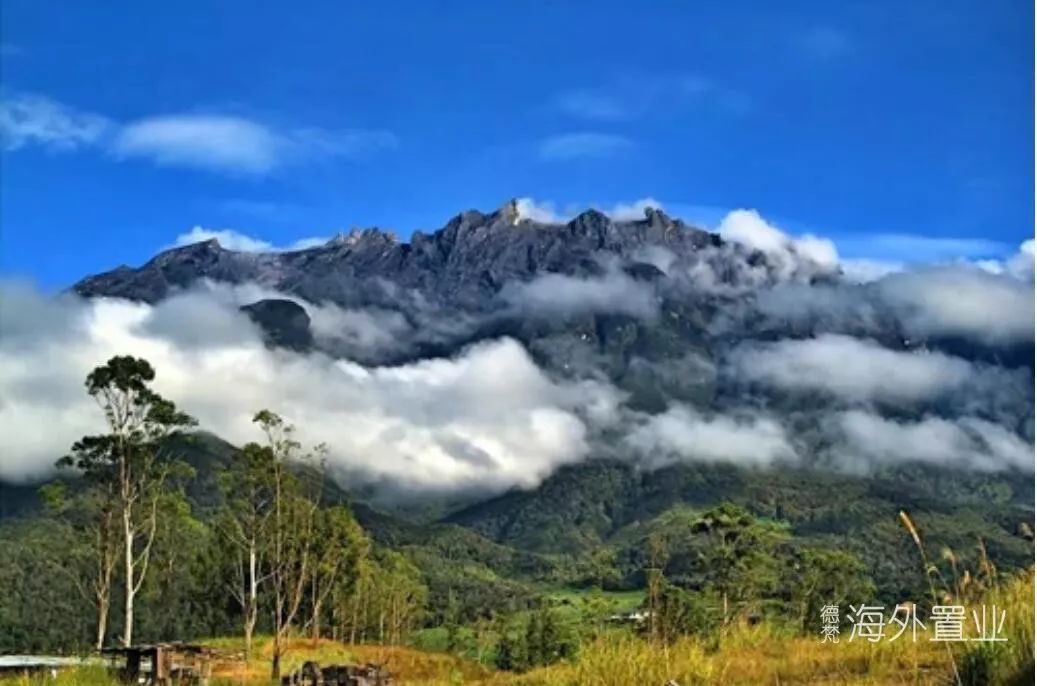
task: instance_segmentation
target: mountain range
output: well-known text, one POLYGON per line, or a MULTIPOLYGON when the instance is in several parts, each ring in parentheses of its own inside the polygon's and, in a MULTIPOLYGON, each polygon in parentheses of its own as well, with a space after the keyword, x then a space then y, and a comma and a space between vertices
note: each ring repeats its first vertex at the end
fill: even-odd
MULTIPOLYGON (((408 243, 381 229, 356 230, 309 249, 260 253, 227 250, 215 239, 165 250, 138 268, 124 266, 78 281, 59 302, 12 298, 7 355, 38 353, 41 341, 76 358, 141 350, 175 386, 162 389, 199 418, 203 429, 234 442, 247 441, 250 412, 269 405, 299 424, 303 437, 328 442, 337 497, 352 499, 362 522, 382 544, 411 549, 438 571, 446 560, 462 560, 500 578, 553 578, 563 557, 609 546, 620 552, 621 584, 636 584, 643 538, 676 510, 733 501, 766 518, 786 522, 799 538, 852 549, 869 562, 886 597, 906 590, 910 561, 895 519, 901 508, 917 512, 935 540, 961 548, 984 536, 993 559, 1014 568, 1033 552, 1019 530, 1033 525, 1033 280, 958 263, 904 271, 863 283, 849 277, 823 239, 786 237, 751 212, 740 215, 741 225, 713 234, 648 207, 643 218, 618 220, 591 209, 564 223, 535 221, 513 200, 494 212, 465 211, 431 234, 416 233, 408 243)), ((52 371, 25 396, 70 418, 82 376, 56 381, 52 371)), ((233 446, 211 435, 189 453, 199 474, 212 474, 233 446)), ((13 486, 7 473, 4 514, 32 512, 32 486, 13 486)), ((37 433, 19 444, 43 450, 32 465, 59 456, 64 436, 43 447, 37 433)), ((191 497, 203 509, 215 492, 207 476, 191 497)))

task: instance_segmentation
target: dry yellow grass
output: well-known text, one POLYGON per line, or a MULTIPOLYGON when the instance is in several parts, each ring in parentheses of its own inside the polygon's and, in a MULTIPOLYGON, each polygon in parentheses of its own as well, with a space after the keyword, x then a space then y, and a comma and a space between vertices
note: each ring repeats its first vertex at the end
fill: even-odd
POLYGON ((822 644, 819 638, 780 636, 765 628, 734 628, 715 650, 709 650, 695 639, 685 638, 666 648, 651 645, 638 639, 604 641, 587 646, 575 664, 554 666, 529 673, 512 681, 516 686, 628 686, 634 684, 665 684, 671 679, 682 686, 705 684, 946 684, 951 672, 943 653, 927 641, 883 643, 874 644, 860 641, 822 644))
MULTIPOLYGON (((521 674, 499 672, 453 656, 399 647, 345 644, 329 640, 291 639, 283 666, 288 673, 310 659, 325 664, 348 662, 374 662, 386 665, 401 686, 664 686, 671 680, 682 686, 774 684, 819 685, 939 685, 955 683, 945 644, 930 642, 927 636, 871 643, 842 636, 839 644, 822 643, 819 636, 793 636, 766 625, 733 627, 711 644, 689 636, 665 647, 629 636, 612 636, 584 646, 577 659, 521 674)), ((951 650, 966 686, 985 684, 1031 684, 1033 665, 1034 580, 1032 570, 988 592, 981 602, 1007 610, 1006 643, 955 643, 951 650)), ((218 663, 214 675, 216 683, 256 685, 269 683, 269 640, 259 640, 252 661, 225 659, 218 663)), ((0 686, 114 686, 115 681, 101 669, 89 668, 61 674, 58 680, 19 677, 0 679, 0 686)), ((229 654, 241 651, 241 639, 212 640, 212 645, 229 654)))
MULTIPOLYGON (((298 638, 289 640, 283 662, 283 671, 286 675, 309 660, 325 665, 340 663, 372 662, 384 665, 403 684, 419 686, 439 684, 478 683, 490 677, 493 671, 476 663, 442 653, 431 653, 398 646, 366 645, 352 645, 325 639, 315 642, 311 639, 298 638)), ((214 665, 213 679, 225 682, 257 683, 269 680, 270 668, 271 642, 261 638, 255 643, 253 659, 246 663, 239 659, 221 659, 214 665)), ((242 647, 239 640, 222 640, 213 642, 215 647, 226 653, 239 653, 242 647)))

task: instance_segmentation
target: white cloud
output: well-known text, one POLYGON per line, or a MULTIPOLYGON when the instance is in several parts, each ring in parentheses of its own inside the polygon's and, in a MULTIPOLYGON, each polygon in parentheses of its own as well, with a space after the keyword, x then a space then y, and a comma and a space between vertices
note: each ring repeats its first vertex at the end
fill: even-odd
POLYGON ((239 117, 208 115, 170 115, 150 118, 128 124, 120 132, 113 145, 113 152, 120 157, 144 157, 162 165, 193 167, 218 171, 263 175, 286 164, 328 157, 353 157, 372 149, 396 146, 395 138, 386 132, 333 132, 316 129, 305 129, 281 133, 257 122, 239 117))
POLYGON ((414 333, 412 326, 400 312, 376 308, 357 309, 353 308, 343 309, 330 304, 322 305, 308 304, 313 334, 325 349, 343 349, 350 352, 381 353, 394 350, 403 345, 414 333))
POLYGON ((821 267, 833 269, 838 266, 838 253, 834 244, 830 240, 807 234, 797 237, 791 237, 777 227, 764 220, 756 210, 737 209, 731 212, 723 219, 718 228, 718 233, 726 240, 737 242, 785 261, 801 258, 808 260, 821 267))
POLYGON ((209 229, 199 226, 195 226, 190 231, 178 235, 171 247, 179 247, 209 240, 216 239, 223 248, 230 250, 244 252, 278 252, 307 249, 320 246, 328 241, 328 237, 308 237, 300 239, 286 246, 278 246, 268 242, 231 229, 209 229))
POLYGON ((83 391, 82 380, 93 367, 115 354, 133 354, 150 360, 156 370, 155 388, 199 419, 201 426, 237 443, 259 438, 250 418, 257 409, 268 406, 298 425, 302 441, 328 443, 332 467, 410 489, 493 488, 534 485, 559 465, 583 458, 588 453, 589 416, 604 422, 614 415, 618 397, 610 387, 593 382, 555 383, 541 371, 521 346, 508 338, 480 344, 450 359, 434 359, 395 367, 367 367, 318 355, 302 355, 264 348, 257 330, 236 310, 210 294, 189 291, 155 306, 112 300, 54 302, 31 291, 5 288, 3 296, 5 335, 0 342, 0 432, 4 437, 0 478, 43 477, 77 437, 101 429, 101 413, 83 391))
POLYGON ((579 277, 553 273, 543 274, 527 282, 508 282, 501 291, 500 297, 512 307, 528 315, 566 316, 590 313, 604 313, 623 314, 644 319, 654 318, 658 312, 658 300, 653 288, 649 285, 635 280, 618 270, 611 269, 603 275, 591 277, 579 277))
POLYGON ((797 455, 781 425, 773 419, 760 415, 730 416, 724 415, 706 416, 684 405, 675 405, 662 414, 649 417, 625 438, 625 443, 635 450, 648 465, 660 466, 676 461, 728 462, 742 465, 761 466, 780 461, 796 459, 797 455))
POLYGON ((617 203, 604 212, 615 221, 631 221, 640 220, 645 218, 645 211, 650 208, 654 209, 663 210, 663 204, 651 197, 647 197, 635 201, 631 203, 617 203))
POLYGON ((848 281, 859 284, 872 282, 895 272, 902 271, 906 268, 904 264, 899 262, 865 259, 843 259, 840 264, 843 274, 848 281))
MULTIPOLYGON (((571 208, 566 211, 557 211, 555 202, 547 201, 541 201, 528 197, 516 199, 519 217, 542 223, 564 223, 570 221, 580 210, 571 208)), ((652 208, 662 210, 664 204, 651 197, 647 197, 628 202, 618 202, 609 207, 599 209, 614 221, 630 221, 641 220, 645 218, 645 209, 652 208)))
POLYGON ((623 152, 633 147, 633 143, 629 138, 619 135, 594 132, 579 132, 556 135, 546 138, 539 144, 538 153, 541 159, 551 161, 564 161, 578 159, 597 159, 611 157, 623 152))
POLYGON ((528 219, 535 222, 549 224, 567 222, 571 217, 561 215, 556 212, 554 204, 550 201, 540 202, 532 198, 526 197, 516 199, 516 205, 520 219, 528 219))
POLYGON ((825 334, 815 338, 799 340, 788 339, 770 343, 741 345, 731 353, 730 362, 736 375, 740 378, 788 390, 804 392, 825 392, 850 401, 884 400, 915 403, 959 389, 981 372, 965 360, 935 352, 900 352, 887 349, 875 341, 834 334, 825 334))
POLYGON ((199 167, 222 171, 231 171, 261 174, 268 172, 278 165, 282 154, 280 139, 269 129, 254 122, 236 117, 192 115, 176 115, 150 118, 128 124, 121 131, 114 142, 113 151, 118 156, 148 158, 162 165, 199 167))
POLYGON ((966 266, 948 266, 892 274, 872 284, 885 302, 892 306, 909 331, 921 336, 961 336, 992 344, 1032 341, 1034 336, 1034 283, 991 274, 977 268, 966 266))
POLYGON ((0 140, 5 150, 12 151, 31 145, 38 145, 51 150, 68 151, 96 144, 109 130, 113 124, 104 117, 79 111, 42 96, 24 95, 3 99, 0 103, 0 140))
POLYGON ((916 421, 899 421, 878 416, 864 411, 853 410, 836 415, 836 427, 842 441, 833 456, 838 462, 854 467, 878 463, 918 462, 949 467, 957 467, 993 471, 1011 468, 1029 471, 1034 470, 1034 447, 997 424, 970 417, 953 421, 936 417, 929 417, 916 421))
POLYGON ((1006 261, 1006 272, 1015 277, 1020 279, 1033 281, 1035 268, 1035 243, 1034 239, 1029 239, 1022 243, 1017 253, 1006 261))
POLYGON ((189 167, 218 172, 259 176, 289 165, 334 158, 357 159, 378 150, 396 147, 399 141, 390 132, 378 130, 330 130, 315 128, 278 129, 261 122, 238 116, 214 114, 176 114, 152 116, 124 124, 99 115, 78 111, 42 96, 25 95, 4 99, 0 104, 0 138, 6 151, 33 145, 67 151, 88 147, 103 149, 118 158, 142 158, 163 166, 189 167))
POLYGON ((1005 275, 1018 279, 1032 282, 1034 278, 1035 258, 1035 243, 1033 238, 1023 242, 1016 253, 1003 261, 997 260, 981 260, 975 263, 979 268, 994 274, 1005 275))

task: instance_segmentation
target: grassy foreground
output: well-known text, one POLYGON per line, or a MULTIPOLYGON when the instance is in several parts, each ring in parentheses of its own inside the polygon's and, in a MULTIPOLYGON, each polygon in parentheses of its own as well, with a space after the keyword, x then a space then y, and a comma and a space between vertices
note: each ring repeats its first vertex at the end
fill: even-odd
MULTIPOLYGON (((720 636, 705 640, 687 636, 668 646, 656 645, 628 635, 612 635, 583 646, 578 658, 521 674, 497 671, 474 662, 450 655, 395 646, 349 645, 329 640, 296 639, 292 641, 284 665, 287 673, 310 659, 325 664, 349 662, 377 662, 387 666, 400 686, 451 686, 461 684, 489 686, 663 686, 672 680, 681 686, 700 684, 954 684, 956 671, 965 686, 1032 684, 1034 665, 1034 579, 1032 570, 991 591, 983 601, 1006 610, 1005 642, 947 644, 905 639, 876 643, 842 640, 838 645, 823 644, 817 636, 794 636, 767 625, 731 627, 720 636)), ((214 685, 248 684, 254 686, 269 682, 269 642, 260 639, 250 662, 228 657, 219 661, 214 668, 214 685)), ((86 667, 61 673, 55 680, 43 677, 10 677, 0 680, 1 686, 114 686, 116 680, 102 667, 86 667)), ((241 639, 218 639, 207 642, 228 656, 241 652, 241 639)))

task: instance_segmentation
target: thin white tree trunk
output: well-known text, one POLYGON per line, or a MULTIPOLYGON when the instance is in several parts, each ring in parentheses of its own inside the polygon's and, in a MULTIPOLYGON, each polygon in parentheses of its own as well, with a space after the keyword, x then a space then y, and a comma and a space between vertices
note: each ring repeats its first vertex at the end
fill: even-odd
POLYGON ((123 638, 123 645, 127 647, 132 645, 132 640, 134 613, 134 603, 136 592, 134 581, 133 535, 130 512, 128 506, 123 512, 124 553, 125 591, 125 614, 123 638))

